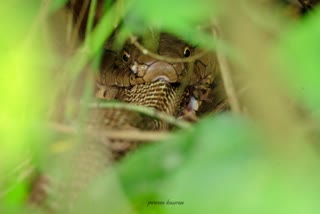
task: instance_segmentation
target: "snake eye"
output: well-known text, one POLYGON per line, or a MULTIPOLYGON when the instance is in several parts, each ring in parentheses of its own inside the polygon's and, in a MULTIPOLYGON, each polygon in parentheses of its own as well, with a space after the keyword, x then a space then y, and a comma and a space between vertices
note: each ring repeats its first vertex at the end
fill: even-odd
POLYGON ((184 57, 189 57, 191 54, 190 48, 189 47, 185 47, 184 52, 184 57))
POLYGON ((122 59, 126 62, 128 62, 130 57, 129 53, 125 51, 124 50, 122 57, 122 59))

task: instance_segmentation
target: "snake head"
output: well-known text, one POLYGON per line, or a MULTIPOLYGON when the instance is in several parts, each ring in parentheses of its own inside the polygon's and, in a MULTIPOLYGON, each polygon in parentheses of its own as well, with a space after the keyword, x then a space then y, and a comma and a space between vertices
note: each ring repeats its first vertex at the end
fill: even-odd
POLYGON ((168 34, 162 33, 160 36, 158 47, 156 51, 150 54, 150 51, 143 51, 129 41, 119 53, 117 53, 106 49, 101 68, 102 68, 97 81, 108 86, 127 87, 131 87, 138 84, 142 84, 162 80, 171 83, 180 83, 187 72, 188 63, 176 59, 184 59, 193 55, 194 48, 187 44, 187 43, 168 34))
POLYGON ((163 80, 170 83, 174 83, 178 81, 178 77, 182 74, 185 68, 185 66, 181 63, 169 63, 163 60, 156 59, 151 57, 147 55, 141 55, 135 60, 131 63, 130 68, 131 72, 135 74, 134 78, 129 82, 133 85, 137 84, 136 83, 136 79, 138 79, 142 78, 144 83, 153 82, 154 82, 158 80, 163 80))

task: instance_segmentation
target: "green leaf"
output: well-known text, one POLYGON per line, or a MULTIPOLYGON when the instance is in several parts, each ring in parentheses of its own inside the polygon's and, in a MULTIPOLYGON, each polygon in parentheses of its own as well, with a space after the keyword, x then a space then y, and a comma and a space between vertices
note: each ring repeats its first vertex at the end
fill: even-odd
POLYGON ((64 6, 68 1, 69 0, 52 0, 50 6, 50 12, 52 12, 52 13, 58 10, 64 6))
POLYGON ((23 213, 23 205, 26 199, 27 195, 27 186, 24 182, 20 182, 13 186, 11 187, 10 191, 6 194, 4 198, 1 199, 3 203, 0 204, 3 206, 3 213, 7 213, 18 214, 23 213))
POLYGON ((152 1, 136 0, 127 14, 124 19, 124 23, 134 34, 143 35, 148 30, 153 29, 157 32, 167 32, 177 36, 179 38, 183 39, 191 44, 197 45, 206 49, 216 51, 218 47, 221 52, 231 54, 230 48, 223 42, 216 39, 212 33, 211 28, 209 31, 209 26, 213 26, 212 20, 218 13, 222 4, 216 1, 208 0, 177 0, 173 1, 169 0, 160 1, 158 0, 152 1), (205 28, 199 28, 200 26, 205 28))
POLYGON ((228 115, 222 115, 214 118, 208 118, 197 125, 193 131, 177 133, 176 137, 166 142, 146 146, 121 163, 118 167, 119 176, 125 191, 138 213, 233 213, 300 213, 304 210, 308 213, 316 213, 320 211, 320 207, 317 202, 320 186, 317 181, 320 177, 317 169, 319 159, 302 148, 294 160, 285 153, 271 152, 269 144, 264 140, 265 136, 261 134, 258 128, 246 120, 228 115))
MULTIPOLYGON (((173 1, 169 0, 160 0, 152 1, 136 0, 127 18, 127 21, 132 22, 142 22, 148 25, 163 27, 164 29, 177 27, 186 23, 190 26, 198 24, 203 24, 204 21, 208 21, 211 16, 216 13, 217 9, 217 5, 213 1, 203 0, 177 0, 173 1)), ((133 24, 135 27, 140 25, 133 24)))
MULTIPOLYGON (((247 159, 256 148, 256 144, 247 144, 247 141, 251 134, 243 126, 245 122, 226 115, 215 119, 209 118, 198 125, 195 129, 188 132, 177 133, 177 136, 167 142, 163 142, 156 145, 150 145, 143 148, 130 157, 119 166, 120 180, 121 178, 125 190, 136 206, 140 208, 142 212, 148 213, 153 208, 157 209, 157 206, 147 206, 148 202, 153 201, 159 201, 167 200, 167 196, 164 196, 162 190, 171 180, 177 173, 186 173, 191 168, 196 171, 199 170, 208 171, 207 163, 214 163, 214 161, 229 159, 228 162, 233 161, 238 161, 243 159, 247 159), (238 138, 232 137, 238 135, 238 138)), ((185 176, 183 180, 188 180, 185 176)), ((174 187, 168 192, 172 192, 174 187)), ((190 185, 198 185, 195 183, 190 185)))
POLYGON ((281 64, 284 64, 285 79, 289 80, 289 82, 294 92, 300 99, 304 101, 310 106, 319 106, 320 102, 319 84, 320 74, 320 63, 319 58, 320 44, 319 40, 320 36, 320 30, 319 26, 320 18, 320 10, 316 10, 302 21, 302 22, 285 35, 283 42, 280 46, 280 60, 286 60, 281 64))

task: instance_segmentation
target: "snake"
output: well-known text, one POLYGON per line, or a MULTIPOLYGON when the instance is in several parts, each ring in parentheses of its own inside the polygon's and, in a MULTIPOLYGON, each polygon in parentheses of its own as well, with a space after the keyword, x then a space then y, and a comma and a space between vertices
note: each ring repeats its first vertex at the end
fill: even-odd
MULTIPOLYGON (((150 106, 139 99, 130 100, 130 96, 122 96, 124 91, 130 91, 132 97, 138 93, 133 90, 139 91, 139 87, 143 85, 146 93, 143 93, 146 98, 149 91, 145 89, 150 88, 157 88, 152 86, 160 81, 166 83, 169 87, 173 87, 175 91, 180 85, 184 94, 185 102, 176 102, 174 108, 177 111, 169 112, 165 112, 176 116, 181 113, 184 107, 188 106, 190 110, 198 110, 198 107, 203 99, 201 97, 207 92, 216 76, 217 62, 213 55, 207 54, 201 55, 193 61, 189 62, 171 62, 165 61, 173 58, 180 59, 187 59, 202 52, 200 49, 190 45, 183 41, 169 34, 164 33, 160 34, 158 48, 156 53, 163 58, 157 59, 147 54, 142 53, 141 50, 132 44, 126 44, 124 48, 117 53, 111 50, 106 50, 103 57, 102 68, 97 78, 97 82, 99 86, 104 86, 104 90, 99 90, 98 97, 104 97, 108 99, 115 99, 147 106, 150 106)), ((152 106, 158 110, 164 111, 164 105, 160 106, 152 106)), ((161 99, 161 96, 155 96, 153 100, 161 99)), ((169 99, 162 95, 162 99, 169 99)))
MULTIPOLYGON (((134 105, 148 107, 176 118, 182 117, 187 113, 197 114, 203 102, 210 98, 210 93, 213 88, 215 80, 219 76, 217 72, 218 66, 215 56, 209 53, 201 54, 202 50, 195 46, 190 45, 184 41, 166 33, 161 32, 155 54, 161 56, 156 58, 144 53, 136 46, 128 41, 121 50, 104 49, 100 70, 96 77, 96 97, 102 100, 116 100, 134 105), (187 61, 194 55, 200 57, 187 61), (167 59, 181 59, 179 60, 165 60, 167 59)), ((77 148, 70 163, 74 163, 71 168, 74 172, 68 182, 63 181, 65 192, 75 193, 107 167, 112 162, 121 160, 130 151, 136 149, 139 144, 133 141, 114 140, 108 139, 101 140, 89 137, 89 142, 85 142, 77 148)), ((163 121, 132 111, 114 108, 108 109, 98 107, 91 109, 85 122, 90 129, 98 129, 103 131, 122 130, 170 130, 170 126, 163 121)), ((42 175, 38 177, 40 187, 35 181, 28 201, 38 204, 44 202, 43 183, 47 184, 42 175)), ((59 201, 71 201, 68 199, 75 197, 70 195, 59 201)))
MULTIPOLYGON (((205 99, 215 79, 218 75, 216 70, 218 65, 214 55, 208 53, 204 54, 202 50, 178 38, 167 33, 161 33, 159 39, 156 52, 160 59, 143 53, 137 46, 128 41, 120 51, 115 51, 111 49, 105 49, 102 58, 101 68, 96 78, 97 88, 96 97, 109 100, 116 100, 136 105, 152 108, 176 118, 182 117, 187 113, 195 114, 205 99), (186 60, 193 56, 200 56, 191 61, 186 60)), ((165 130, 171 128, 164 122, 132 112, 116 109, 95 109, 92 113, 89 124, 93 127, 99 127, 106 130, 111 129, 115 129, 126 130, 130 129, 149 130, 165 130)), ((122 142, 120 143, 111 143, 113 150, 113 154, 125 154, 131 144, 134 148, 134 143, 122 142)))

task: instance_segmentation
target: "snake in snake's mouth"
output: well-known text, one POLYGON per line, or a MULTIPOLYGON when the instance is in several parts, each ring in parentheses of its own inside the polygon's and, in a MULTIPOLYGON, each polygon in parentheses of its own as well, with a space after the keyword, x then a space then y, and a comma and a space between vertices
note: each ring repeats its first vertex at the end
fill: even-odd
MULTIPOLYGON (((108 99, 116 99, 126 101, 123 97, 123 91, 129 92, 131 90, 133 91, 140 87, 146 88, 151 87, 156 83, 161 82, 172 90, 177 91, 177 97, 172 99, 180 99, 180 101, 175 103, 178 114, 173 116, 178 116, 184 110, 196 112, 201 102, 202 96, 206 91, 213 80, 212 74, 214 69, 212 60, 208 54, 191 62, 171 62, 165 59, 183 59, 194 55, 200 51, 198 49, 171 35, 162 33, 160 36, 158 47, 156 52, 162 59, 158 59, 142 52, 135 46, 131 43, 127 43, 122 50, 118 52, 106 49, 104 53, 100 72, 97 78, 98 85, 102 86, 102 88, 107 88, 100 97, 108 99)), ((153 92, 149 92, 152 94, 144 94, 145 97, 154 96, 153 92)), ((139 90, 140 94, 144 92, 139 90)))

